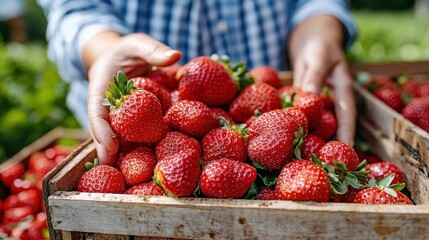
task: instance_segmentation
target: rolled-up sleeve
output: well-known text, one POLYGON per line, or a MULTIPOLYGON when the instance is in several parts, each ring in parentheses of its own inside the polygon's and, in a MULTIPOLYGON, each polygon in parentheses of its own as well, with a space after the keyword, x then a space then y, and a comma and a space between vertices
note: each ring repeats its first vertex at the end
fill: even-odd
POLYGON ((89 0, 76 0, 72 1, 60 0, 38 0, 39 5, 43 8, 48 21, 47 31, 48 49, 48 53, 51 60, 55 62, 63 80, 70 81, 77 79, 86 79, 87 71, 81 57, 82 48, 86 41, 99 32, 107 29, 115 31, 121 34, 126 34, 130 32, 125 23, 120 17, 120 12, 105 1, 89 0))
POLYGON ((350 48, 357 36, 357 28, 352 13, 348 10, 349 0, 299 0, 296 5, 291 19, 292 28, 303 21, 312 16, 322 14, 327 14, 331 15, 335 17, 343 24, 345 29, 346 39, 345 43, 346 48, 350 48))

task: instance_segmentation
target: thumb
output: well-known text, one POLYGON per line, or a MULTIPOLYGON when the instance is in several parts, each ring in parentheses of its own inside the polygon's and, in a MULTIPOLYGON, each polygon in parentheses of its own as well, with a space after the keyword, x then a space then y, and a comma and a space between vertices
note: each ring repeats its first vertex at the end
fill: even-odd
POLYGON ((157 66, 161 67, 171 65, 177 62, 181 57, 181 52, 175 50, 145 34, 141 33, 129 34, 131 35, 126 36, 127 40, 123 43, 133 47, 127 49, 133 52, 129 54, 135 57, 142 59, 150 65, 157 66))

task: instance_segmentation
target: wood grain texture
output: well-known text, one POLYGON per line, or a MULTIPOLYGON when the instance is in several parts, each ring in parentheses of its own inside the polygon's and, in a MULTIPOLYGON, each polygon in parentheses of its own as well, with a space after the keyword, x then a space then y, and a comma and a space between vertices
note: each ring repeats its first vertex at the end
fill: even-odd
POLYGON ((422 74, 427 74, 429 71, 429 61, 415 61, 413 62, 397 62, 379 63, 357 64, 351 64, 350 67, 352 74, 355 74, 361 72, 368 72, 374 74, 382 74, 388 76, 397 76, 405 74, 411 74, 415 75, 422 74))

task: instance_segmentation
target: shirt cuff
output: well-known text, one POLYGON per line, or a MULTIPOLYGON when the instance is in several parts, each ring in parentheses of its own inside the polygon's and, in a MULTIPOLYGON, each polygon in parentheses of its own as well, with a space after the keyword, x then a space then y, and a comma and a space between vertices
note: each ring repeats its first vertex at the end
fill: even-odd
POLYGON ((345 46, 347 50, 351 47, 357 36, 357 29, 356 24, 352 15, 348 10, 346 1, 318 1, 310 1, 304 4, 298 8, 292 18, 292 28, 309 18, 309 17, 322 14, 327 14, 331 15, 335 17, 343 24, 345 31, 345 46))

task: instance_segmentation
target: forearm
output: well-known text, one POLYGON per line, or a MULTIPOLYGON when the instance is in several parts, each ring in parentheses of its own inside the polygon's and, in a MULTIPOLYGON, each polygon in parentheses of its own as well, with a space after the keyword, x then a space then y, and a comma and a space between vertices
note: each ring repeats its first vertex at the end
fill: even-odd
POLYGON ((84 63, 89 70, 94 63, 101 55, 107 51, 112 48, 112 47, 122 36, 118 33, 110 30, 106 30, 98 33, 88 40, 83 46, 81 55, 84 63))
POLYGON ((324 15, 316 15, 309 18, 300 24, 295 27, 290 36, 288 44, 289 54, 289 58, 293 64, 298 56, 303 46, 316 38, 323 41, 339 47, 341 47, 344 45, 345 37, 344 29, 342 23, 334 17, 330 15, 322 14, 324 15))

